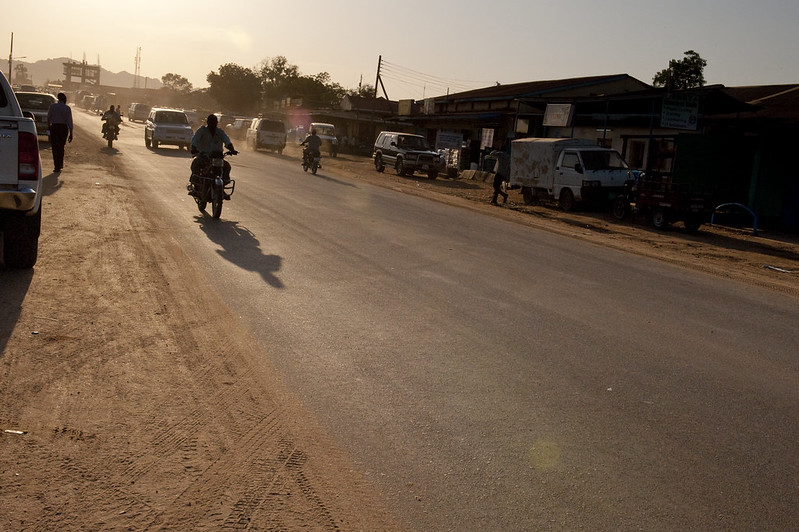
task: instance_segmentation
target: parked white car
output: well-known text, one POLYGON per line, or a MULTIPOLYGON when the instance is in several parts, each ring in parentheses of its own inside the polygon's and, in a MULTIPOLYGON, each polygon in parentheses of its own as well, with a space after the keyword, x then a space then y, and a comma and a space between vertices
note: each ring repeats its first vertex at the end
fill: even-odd
POLYGON ((42 174, 36 126, 33 119, 24 116, 20 105, 4 75, 0 72, 0 141, 0 229, 3 244, 2 253, 5 266, 13 268, 32 268, 36 262, 41 225, 42 185, 42 174))

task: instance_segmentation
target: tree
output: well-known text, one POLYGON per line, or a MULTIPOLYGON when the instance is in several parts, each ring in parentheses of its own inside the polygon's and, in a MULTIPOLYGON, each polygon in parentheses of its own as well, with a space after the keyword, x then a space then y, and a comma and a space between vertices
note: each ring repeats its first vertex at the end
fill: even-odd
POLYGON ((193 87, 186 77, 173 73, 166 73, 161 79, 164 87, 179 92, 187 93, 191 91, 193 87))
POLYGON ((338 84, 331 81, 330 73, 321 72, 313 76, 301 75, 298 67, 289 63, 283 55, 273 58, 268 58, 262 61, 259 70, 259 75, 262 85, 265 103, 278 102, 287 97, 302 100, 305 107, 333 107, 339 104, 346 91, 338 84))
POLYGON ((259 70, 259 75, 263 90, 264 98, 266 102, 272 102, 279 101, 288 96, 292 96, 290 87, 300 76, 298 66, 289 64, 285 56, 278 56, 274 58, 267 58, 262 61, 259 70))
POLYGON ((358 88, 347 91, 347 94, 357 96, 368 98, 374 97, 375 91, 374 85, 366 84, 359 84, 358 88))
POLYGON ((708 64, 706 60, 702 59, 698 53, 692 50, 684 52, 685 57, 681 60, 671 59, 668 68, 660 71, 653 78, 653 85, 656 87, 664 87, 670 90, 686 89, 704 86, 705 82, 703 73, 704 67, 708 64))
POLYGON ((249 114, 257 109, 261 98, 261 81, 256 73, 252 70, 233 63, 229 63, 219 67, 219 73, 212 71, 207 76, 210 95, 226 110, 242 114, 249 114))

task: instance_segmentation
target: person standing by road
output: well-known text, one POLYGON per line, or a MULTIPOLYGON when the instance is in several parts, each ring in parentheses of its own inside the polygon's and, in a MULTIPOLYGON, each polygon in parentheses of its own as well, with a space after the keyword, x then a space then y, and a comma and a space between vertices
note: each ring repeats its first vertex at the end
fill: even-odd
POLYGON ((58 93, 57 98, 57 102, 50 105, 47 116, 47 121, 50 134, 50 140, 54 165, 53 173, 57 173, 62 170, 64 163, 65 144, 73 141, 73 123, 71 109, 67 104, 67 96, 63 93, 58 93))
POLYGON ((502 190, 502 183, 508 180, 510 167, 510 158, 508 152, 501 150, 492 152, 491 156, 495 157, 497 161, 493 183, 493 195, 490 203, 493 205, 498 205, 497 200, 500 195, 503 197, 503 204, 507 203, 508 194, 502 190))

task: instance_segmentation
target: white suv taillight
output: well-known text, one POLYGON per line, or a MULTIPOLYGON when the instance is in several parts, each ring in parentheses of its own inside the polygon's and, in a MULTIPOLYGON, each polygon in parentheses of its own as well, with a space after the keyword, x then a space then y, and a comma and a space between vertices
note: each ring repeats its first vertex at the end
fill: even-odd
POLYGON ((18 138, 18 178, 21 180, 37 180, 39 173, 39 166, 40 162, 37 136, 31 133, 20 131, 18 138))

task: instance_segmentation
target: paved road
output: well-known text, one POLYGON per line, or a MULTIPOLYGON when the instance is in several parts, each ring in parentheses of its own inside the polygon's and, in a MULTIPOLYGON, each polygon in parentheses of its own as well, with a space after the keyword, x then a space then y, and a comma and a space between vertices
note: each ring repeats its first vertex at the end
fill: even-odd
POLYGON ((384 490, 393 509, 417 530, 487 530, 600 529, 604 530, 789 529, 799 522, 797 443, 799 439, 799 307, 795 299, 687 271, 352 180, 325 167, 314 177, 289 157, 244 151, 232 160, 237 187, 219 222, 201 216, 185 191, 189 155, 171 148, 145 150, 141 125, 126 123, 120 145, 120 165, 152 200, 152 217, 191 253, 262 347, 255 356, 267 357, 359 465, 384 490))

